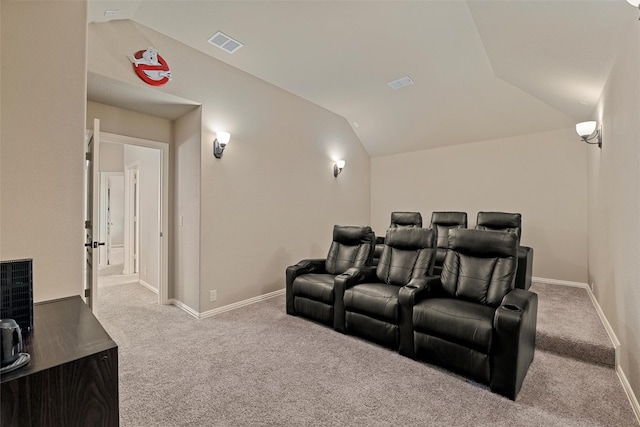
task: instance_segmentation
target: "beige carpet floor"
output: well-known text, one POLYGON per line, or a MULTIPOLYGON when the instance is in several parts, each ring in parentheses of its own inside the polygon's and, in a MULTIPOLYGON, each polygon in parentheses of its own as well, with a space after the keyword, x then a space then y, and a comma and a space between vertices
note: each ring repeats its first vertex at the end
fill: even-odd
MULTIPOLYGON (((392 351, 301 318, 285 315, 284 295, 200 321, 173 306, 158 306, 156 295, 137 283, 123 283, 102 289, 98 317, 119 346, 121 426, 132 426, 495 426, 628 426, 639 425, 614 370, 610 367, 545 350, 538 350, 516 402, 490 392, 488 388, 434 366, 409 359, 392 351)), ((556 287, 544 289, 535 285, 540 292, 540 317, 553 310, 556 287)), ((589 324, 589 319, 578 324, 589 324)))

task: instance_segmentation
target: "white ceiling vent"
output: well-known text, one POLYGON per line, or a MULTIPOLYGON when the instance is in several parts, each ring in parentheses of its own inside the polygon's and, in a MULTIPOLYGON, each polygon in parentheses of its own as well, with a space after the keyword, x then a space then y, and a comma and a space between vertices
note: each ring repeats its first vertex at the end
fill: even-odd
POLYGON ((392 89, 397 89, 414 84, 414 82, 410 77, 406 76, 400 78, 393 81, 388 82, 387 85, 392 89))
POLYGON ((233 53, 242 47, 243 47, 243 44, 236 40, 219 31, 212 36, 208 39, 208 42, 224 50, 229 53, 233 53))

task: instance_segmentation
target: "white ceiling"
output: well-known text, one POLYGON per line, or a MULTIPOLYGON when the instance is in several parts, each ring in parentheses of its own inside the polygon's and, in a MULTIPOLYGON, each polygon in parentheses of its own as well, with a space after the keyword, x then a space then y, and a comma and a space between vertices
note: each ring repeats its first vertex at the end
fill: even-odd
MULTIPOLYGON (((638 25, 638 12, 624 0, 539 1, 535 0, 487 1, 191 1, 89 0, 88 22, 101 22, 111 19, 131 19, 146 26, 345 117, 372 157, 570 127, 578 121, 591 119, 617 52, 621 36, 628 25, 638 25), (207 39, 219 30, 245 44, 233 55, 207 43, 207 39), (403 76, 409 76, 416 84, 392 91, 385 83, 403 76), (105 17, 105 10, 117 10, 117 14, 105 17)), ((99 76, 88 76, 89 99, 175 119, 181 99, 160 103, 152 90, 135 92, 104 88, 99 76)), ((192 103, 182 100, 182 108, 192 108, 192 103)))

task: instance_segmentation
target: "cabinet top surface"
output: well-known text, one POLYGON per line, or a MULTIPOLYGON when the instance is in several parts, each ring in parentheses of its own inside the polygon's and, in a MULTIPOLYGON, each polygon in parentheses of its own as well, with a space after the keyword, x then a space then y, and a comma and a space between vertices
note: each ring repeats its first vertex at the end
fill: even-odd
POLYGON ((1 382, 4 383, 30 374, 92 355, 98 352, 118 347, 79 296, 64 298, 34 304, 34 329, 29 335, 23 337, 23 352, 30 353, 31 359, 28 365, 1 376, 1 382))

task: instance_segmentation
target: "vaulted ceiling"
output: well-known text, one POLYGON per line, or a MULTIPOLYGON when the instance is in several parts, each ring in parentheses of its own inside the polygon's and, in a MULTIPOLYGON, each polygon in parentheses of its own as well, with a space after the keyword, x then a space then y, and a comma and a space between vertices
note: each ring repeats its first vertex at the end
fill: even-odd
MULTIPOLYGON (((524 0, 493 1, 191 1, 89 0, 88 22, 102 22, 113 19, 131 19, 346 118, 371 156, 379 156, 570 127, 578 121, 594 118, 594 109, 602 92, 626 27, 637 24, 639 12, 623 0, 528 1, 524 0), (219 30, 243 43, 243 47, 231 54, 208 43, 208 39, 219 30), (387 86, 387 82, 409 75, 415 84, 394 90, 387 86)), ((88 98, 99 102, 112 101, 118 92, 115 87, 105 92, 91 77, 88 83, 88 98)), ((145 113, 145 90, 132 108, 145 113)))

